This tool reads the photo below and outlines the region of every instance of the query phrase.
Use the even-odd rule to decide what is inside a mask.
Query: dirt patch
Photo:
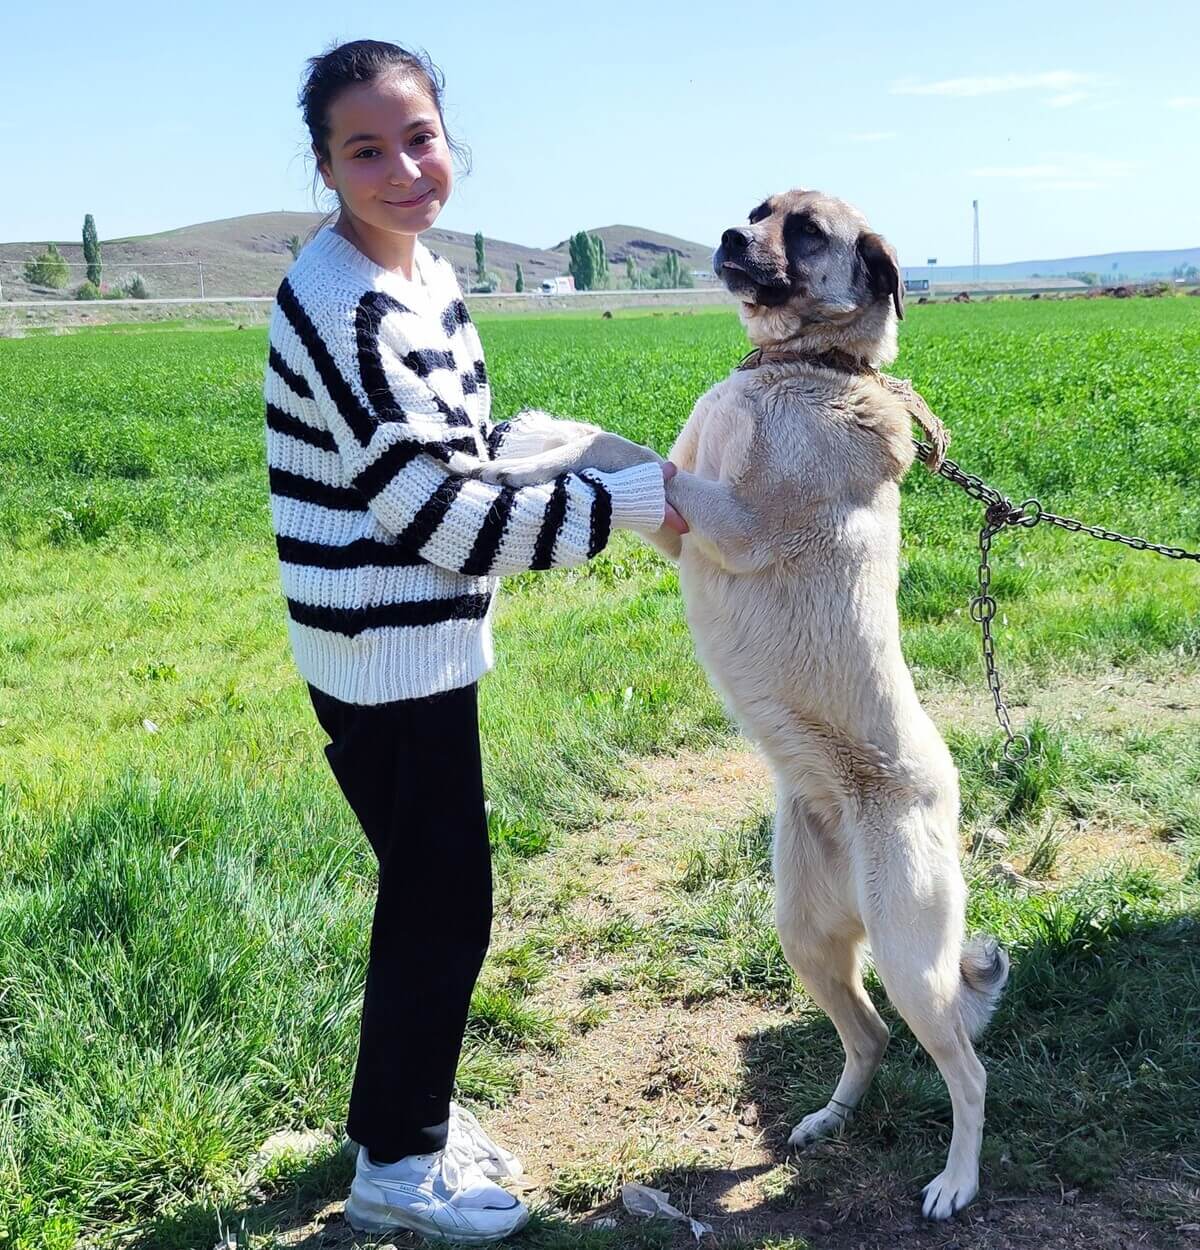
[[[631,1221],[612,1195],[621,1179],[639,1179],[667,1191],[677,1207],[713,1225],[716,1243],[739,1239],[753,1243],[797,1236],[838,1250],[904,1244],[925,1247],[1069,1247],[1183,1246],[1189,1233],[1155,1224],[1105,1199],[1042,1196],[983,1198],[949,1225],[931,1226],[920,1217],[916,1192],[864,1193],[849,1211],[829,1206],[818,1196],[784,1197],[790,1165],[786,1142],[790,1127],[776,1107],[759,1104],[747,1087],[744,1064],[747,1041],[785,1024],[789,1015],[734,998],[687,1007],[617,992],[607,997],[604,1023],[557,1054],[532,1057],[524,1066],[518,1094],[502,1109],[486,1115],[489,1130],[521,1155],[527,1169],[525,1199],[569,1208],[585,1223],[612,1218]],[[650,918],[664,905],[663,881],[679,877],[678,851],[701,831],[734,824],[770,806],[770,776],[758,756],[743,747],[642,761],[635,768],[635,797],[618,804],[595,836],[623,846],[636,834],[632,858],[597,866],[594,879],[602,892]],[[1096,830],[1092,843],[1077,852],[1095,859],[1117,851],[1144,853],[1151,844],[1143,837],[1106,839]],[[844,1154],[847,1171],[856,1168],[851,1139],[817,1148]],[[681,1226],[674,1244],[692,1245],[690,1234]],[[550,984],[542,991],[563,1005]]]
[[[480,1114],[488,1129],[522,1158],[528,1174],[516,1185],[529,1205],[586,1226],[615,1218],[619,1230],[635,1223],[615,1198],[622,1180],[640,1180],[667,1191],[674,1205],[714,1226],[704,1244],[765,1244],[792,1237],[835,1250],[905,1245],[933,1249],[1184,1247],[1197,1244],[1200,1228],[1185,1211],[1200,1210],[1195,1192],[1134,1175],[1102,1197],[1080,1193],[995,1195],[985,1191],[973,1206],[946,1225],[929,1225],[919,1215],[918,1185],[911,1177],[881,1176],[855,1152],[854,1135],[814,1148],[851,1178],[836,1204],[804,1179],[804,1163],[787,1152],[788,1109],[759,1094],[745,1064],[754,1040],[787,1025],[789,1013],[733,995],[691,1006],[627,988],[596,992],[596,977],[636,962],[637,951],[566,948],[528,1001],[566,1021],[587,1010],[594,1014],[586,1032],[568,1033],[557,1052],[528,1052],[519,1059],[518,1090],[504,1107]],[[519,913],[539,899],[561,899],[562,931],[593,928],[619,916],[650,927],[673,900],[667,883],[679,881],[687,852],[711,836],[771,809],[769,771],[744,742],[725,748],[646,759],[633,764],[628,794],[612,802],[597,828],[565,838],[556,850],[529,865],[514,896],[515,914],[499,918],[494,951],[519,938],[531,923]],[[1200,720],[1200,676],[1167,686],[1127,677],[1060,684],[1038,714],[1162,725]],[[1080,828],[1063,843],[1059,876],[1123,855],[1157,859],[1170,853],[1147,831],[1096,827]],[[358,1243],[339,1215],[350,1173],[348,1162],[335,1197],[270,1217],[278,1244],[310,1247]],[[976,713],[976,702],[956,695],[924,700],[941,725]],[[695,1243],[682,1224],[671,1242],[678,1249]],[[400,1248],[419,1244],[399,1234],[385,1239]],[[1156,1221],[1138,1213],[1149,1209],[1170,1212]],[[570,1231],[561,1230],[554,1245],[570,1245]]]
[[[1111,672],[1090,677],[1063,676],[1035,689],[1013,688],[1004,692],[1017,733],[1024,722],[1036,718],[1049,723],[1080,728],[1149,730],[1200,723],[1200,671],[1155,676],[1133,673]],[[981,677],[976,686],[920,693],[921,702],[936,724],[987,731],[996,727],[992,702]]]

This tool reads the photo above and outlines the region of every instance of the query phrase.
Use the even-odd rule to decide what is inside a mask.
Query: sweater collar
[[[322,228],[304,250],[313,251],[351,270],[374,285],[398,284],[407,290],[429,288],[434,284],[434,259],[420,239],[416,240],[414,252],[414,266],[424,283],[410,281],[401,274],[378,265],[330,226]]]

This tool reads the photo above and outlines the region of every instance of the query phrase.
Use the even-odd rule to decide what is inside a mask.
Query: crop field
[[[964,865],[972,885],[972,925],[995,932],[1014,957],[1011,985],[979,1052],[990,1073],[981,1198],[947,1232],[922,1225],[915,1194],[942,1167],[950,1105],[936,1071],[892,1012],[893,1043],[877,1082],[844,1139],[789,1157],[788,1128],[824,1100],[841,1064],[834,1031],[794,985],[770,922],[769,787],[695,663],[671,565],[626,533],[584,568],[508,579],[497,624],[498,667],[481,685],[482,730],[497,888],[493,946],[474,1000],[459,1078],[460,1095],[526,1160],[535,1219],[514,1245],[602,1248],[691,1245],[686,1226],[633,1220],[613,1202],[624,1180],[651,1182],[715,1227],[706,1244],[771,1250],[889,1244],[894,1233],[917,1245],[1195,1245],[1200,1207],[1200,567],[1041,527],[1005,532],[992,545],[997,652],[1013,717],[1037,748],[1024,764],[1003,762],[968,604],[976,584],[981,507],[916,466],[905,483],[901,605],[906,657],[962,772]],[[318,727],[288,651],[266,495],[261,393],[266,330],[196,322],[0,340],[0,1250],[213,1247],[221,1220],[245,1247],[353,1244],[339,1215],[354,1163],[339,1147],[354,1058],[374,888],[374,858],[327,770]],[[951,457],[1012,498],[1159,542],[1200,550],[1200,299],[913,307],[893,372],[910,378],[952,431]],[[499,418],[527,405],[596,422],[666,451],[696,398],[747,350],[735,316],[723,310],[480,320]],[[259,1147],[282,1129],[309,1134],[269,1157]]]

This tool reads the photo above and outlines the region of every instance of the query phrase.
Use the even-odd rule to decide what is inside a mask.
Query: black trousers
[[[378,890],[372,928],[358,1054],[347,1123],[347,1134],[380,1161],[439,1150],[445,1145],[450,1101],[472,992],[489,943],[492,917],[492,877],[483,788],[475,684],[426,698],[372,706],[344,704],[309,685],[314,711],[330,739],[325,751],[335,777],[370,842],[379,863]]]

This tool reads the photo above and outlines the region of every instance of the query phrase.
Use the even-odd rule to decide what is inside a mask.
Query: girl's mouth
[[[434,189],[431,188],[417,198],[401,201],[384,201],[387,205],[399,207],[411,207],[416,206],[424,202],[434,194]]]

